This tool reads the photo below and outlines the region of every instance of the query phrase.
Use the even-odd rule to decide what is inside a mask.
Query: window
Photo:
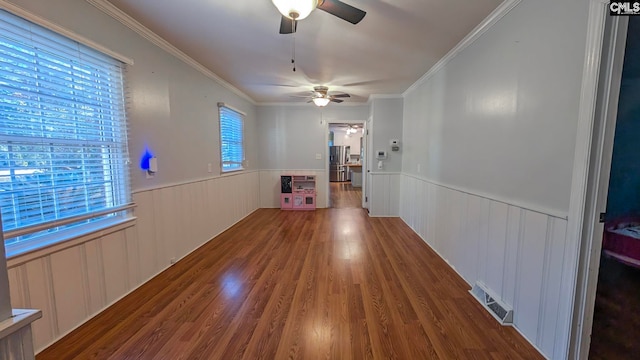
[[[42,246],[45,238],[48,243],[62,237],[61,232],[82,231],[79,226],[87,227],[110,223],[125,215],[130,198],[126,128],[123,87],[123,63],[67,38],[4,11],[0,11],[0,203],[5,243],[9,254]]]
[[[219,103],[220,131],[221,161],[221,168],[222,172],[234,171],[243,169],[244,153],[243,133],[244,121],[244,114],[241,113],[224,105],[223,103]]]

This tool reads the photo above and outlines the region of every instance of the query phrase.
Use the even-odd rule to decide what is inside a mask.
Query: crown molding
[[[400,99],[404,98],[404,95],[402,94],[370,94],[367,103],[369,103],[373,100],[382,99]]]
[[[127,14],[106,0],[85,0],[89,3],[104,13],[110,16],[152,43],[174,56],[209,78],[215,81],[230,91],[256,106],[256,101],[240,90],[228,82],[219,77],[218,75],[183,52]]]
[[[272,106],[279,106],[298,107],[302,107],[315,106],[315,108],[321,109],[323,107],[318,107],[309,103],[305,102],[301,103],[302,102],[260,102],[255,105],[263,107]],[[345,103],[330,105],[332,104],[326,105],[329,106],[348,107],[361,106],[365,106],[369,103],[361,102],[345,102]]]
[[[444,66],[463,50],[473,43],[488,30],[520,3],[523,0],[506,0],[498,7],[477,26],[441,59],[433,66],[419,79],[406,90],[402,95],[406,96],[424,83],[436,73],[441,70]]]
[[[5,10],[15,15],[39,25],[61,35],[94,49],[122,62],[129,65],[133,65],[134,61],[127,57],[103,46],[95,42],[68,29],[35,14],[23,8],[8,1],[0,0],[0,8]]]

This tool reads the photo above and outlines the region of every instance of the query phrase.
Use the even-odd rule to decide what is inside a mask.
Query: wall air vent
[[[503,325],[511,325],[513,321],[513,310],[505,304],[489,291],[485,284],[481,282],[476,282],[470,291],[470,292],[489,312],[492,315]]]

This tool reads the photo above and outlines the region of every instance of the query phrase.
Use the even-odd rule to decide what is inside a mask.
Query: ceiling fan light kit
[[[305,18],[316,8],[318,4],[318,0],[271,0],[281,14],[286,17],[293,20],[301,20]]]
[[[344,93],[330,94],[328,86],[315,86],[313,90],[310,95],[304,96],[296,96],[307,98],[309,103],[313,102],[316,106],[321,107],[327,106],[330,102],[341,103],[345,101],[340,98],[349,98],[351,95]]]
[[[314,9],[318,8],[328,13],[353,24],[359,23],[365,16],[366,12],[344,3],[339,0],[271,0],[274,5],[282,15],[280,27],[280,34],[296,34],[297,22],[307,17]],[[330,102],[341,103],[345,101],[339,98],[347,98],[351,96],[345,93],[339,94],[328,94],[328,87],[324,86],[316,86],[312,92],[308,102],[312,102],[319,107],[326,107]],[[295,36],[293,42],[291,63],[293,64],[293,71],[296,72],[295,61]]]
[[[321,97],[315,97],[317,98],[313,98],[312,100],[315,105],[319,107],[323,107],[327,105],[330,101],[330,99],[329,98]]]
[[[297,21],[301,20],[307,17],[313,10],[317,8],[348,22],[355,24],[359,23],[365,16],[367,12],[337,0],[272,0],[272,2],[282,15],[280,26],[280,34],[288,34],[295,33],[297,28]]]

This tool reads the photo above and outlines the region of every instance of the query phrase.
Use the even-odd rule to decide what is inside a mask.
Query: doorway
[[[365,159],[365,154],[366,142],[364,138],[365,126],[364,122],[355,122],[354,121],[339,123],[329,123],[328,128],[328,155],[327,159],[328,163],[329,184],[328,195],[328,207],[333,208],[362,208],[363,180],[362,171]]]
[[[595,234],[602,236],[602,245],[598,260],[598,271],[589,357],[595,359],[634,358],[640,351],[640,343],[636,340],[640,335],[640,244],[640,141],[640,117],[637,111],[640,107],[640,19],[630,16],[628,23],[615,121],[615,128],[606,197],[606,212],[604,216],[604,228],[600,234]]]

